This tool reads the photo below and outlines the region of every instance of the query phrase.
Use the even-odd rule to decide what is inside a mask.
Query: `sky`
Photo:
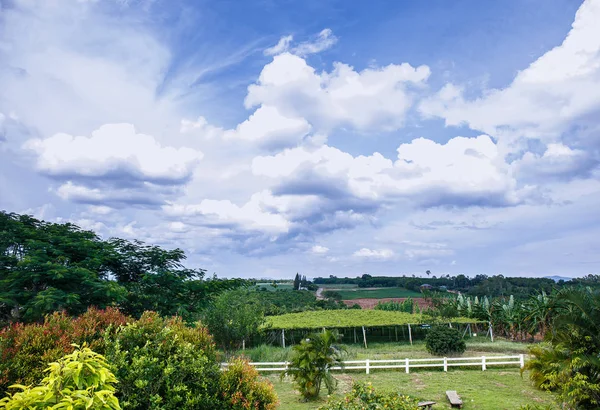
[[[56,222],[72,222],[105,238],[118,237],[186,250],[188,267],[203,268],[222,277],[291,278],[298,272],[309,277],[328,276],[444,274],[575,277],[600,271],[600,0],[421,1],[265,0],[0,0],[0,209]]]

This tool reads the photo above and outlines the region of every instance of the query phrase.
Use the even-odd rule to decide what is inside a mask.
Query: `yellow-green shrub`
[[[278,400],[272,384],[266,380],[260,380],[258,371],[245,360],[237,358],[231,361],[226,370],[222,372],[219,384],[220,397],[223,401],[223,408],[234,410],[272,410],[276,408]]]

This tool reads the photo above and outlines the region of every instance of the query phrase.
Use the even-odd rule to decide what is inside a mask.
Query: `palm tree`
[[[299,344],[294,346],[290,362],[289,369],[284,372],[281,376],[291,375],[298,387],[300,392],[306,400],[311,400],[317,398],[320,392],[322,382],[324,381],[330,395],[337,387],[337,381],[331,374],[329,370],[335,366],[343,367],[342,357],[344,352],[343,348],[337,345],[340,338],[338,331],[325,330],[321,333],[317,333],[311,334]]]

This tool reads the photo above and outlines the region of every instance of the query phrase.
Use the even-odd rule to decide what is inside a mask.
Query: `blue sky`
[[[189,254],[189,264],[228,277],[290,277],[298,271],[309,276],[330,275],[451,273],[535,276],[599,273],[600,197],[600,2],[593,0],[477,2],[469,1],[388,1],[374,2],[312,1],[0,0],[0,210],[31,214],[50,221],[72,221],[105,237],[136,238],[170,248],[181,247]]]

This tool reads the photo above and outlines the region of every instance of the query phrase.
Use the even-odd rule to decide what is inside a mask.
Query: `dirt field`
[[[346,300],[342,300],[346,305],[351,306],[355,304],[359,304],[363,309],[372,309],[380,302],[385,302],[392,301],[401,302],[407,299],[405,298],[384,298],[380,299],[376,298],[361,298],[363,299]],[[426,299],[422,298],[412,298],[419,306],[422,309],[428,306]]]

